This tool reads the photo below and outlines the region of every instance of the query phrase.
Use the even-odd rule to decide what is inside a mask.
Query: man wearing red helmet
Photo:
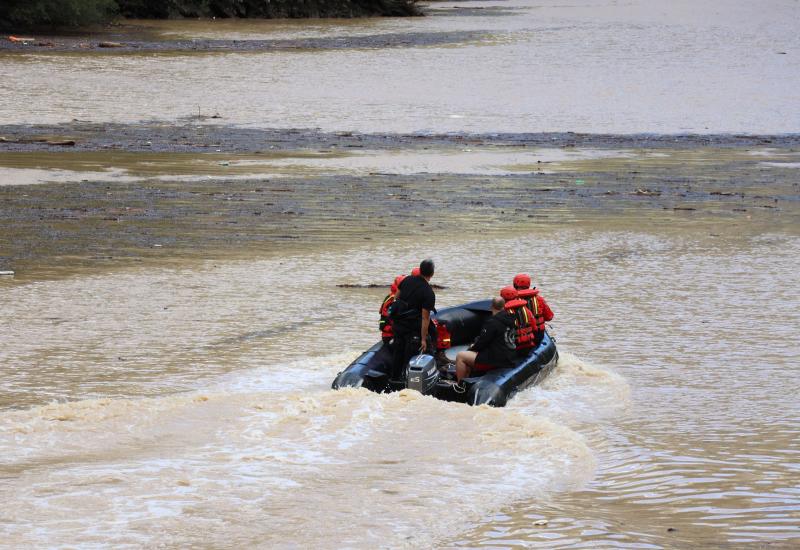
[[[520,273],[515,276],[513,280],[513,287],[517,289],[519,298],[526,301],[529,309],[533,315],[533,323],[535,338],[535,345],[539,344],[544,336],[545,328],[545,322],[549,322],[553,319],[554,315],[544,298],[539,294],[539,290],[534,287],[530,289],[531,283],[531,278],[528,274]]]
[[[496,297],[492,299],[491,308],[492,315],[485,323],[478,337],[468,350],[459,352],[456,357],[456,378],[459,383],[474,372],[481,373],[498,368],[513,367],[516,354],[516,329],[514,317],[504,309],[505,301],[502,297]]]
[[[383,342],[388,345],[392,339],[394,335],[391,318],[389,316],[389,307],[394,303],[400,282],[404,279],[405,275],[399,275],[394,280],[390,288],[390,293],[385,297],[379,310],[380,316],[379,329],[380,329]]]

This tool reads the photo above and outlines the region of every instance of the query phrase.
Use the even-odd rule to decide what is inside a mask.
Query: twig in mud
[[[363,289],[384,288],[388,288],[392,285],[386,284],[376,284],[372,283],[368,284],[353,284],[345,283],[343,284],[337,284],[336,287],[339,288]],[[449,288],[446,286],[435,284],[429,285],[434,289],[439,290],[443,290]]]
[[[10,139],[0,136],[0,143],[13,143],[17,144],[36,143],[43,143],[48,145],[65,146],[73,146],[76,144],[75,140],[50,140],[46,138],[26,138]]]

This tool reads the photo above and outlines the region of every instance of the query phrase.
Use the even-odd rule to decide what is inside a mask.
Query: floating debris
[[[0,143],[13,143],[17,144],[36,143],[41,143],[49,145],[72,146],[76,145],[76,141],[71,139],[60,139],[54,140],[44,137],[22,138],[11,139],[1,136],[0,137]]]
[[[337,284],[336,287],[339,288],[365,289],[380,288],[388,288],[392,285],[388,284],[376,284],[372,283],[368,284],[353,284],[345,283],[343,284]],[[449,287],[436,284],[429,285],[434,289],[439,290],[443,290]]]
[[[635,195],[648,196],[659,196],[661,195],[661,191],[656,190],[652,190],[645,188],[637,188],[634,193]]]

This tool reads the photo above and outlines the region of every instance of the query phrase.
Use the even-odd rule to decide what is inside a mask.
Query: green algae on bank
[[[35,152],[9,152],[0,157],[0,186],[98,181],[113,183],[155,179],[186,179],[202,177],[230,178],[304,175],[309,172],[303,170],[303,162],[312,165],[315,161],[342,158],[348,152],[335,150],[267,151],[254,154],[194,153],[106,151],[68,152],[58,151],[44,154]]]

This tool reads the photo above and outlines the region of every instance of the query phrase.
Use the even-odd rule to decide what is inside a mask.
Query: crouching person
[[[499,296],[492,299],[491,309],[492,315],[485,323],[478,337],[469,349],[458,353],[456,359],[456,375],[459,385],[464,378],[476,373],[480,373],[499,368],[508,368],[513,367],[516,354],[516,326],[514,316],[504,309],[505,300]]]

